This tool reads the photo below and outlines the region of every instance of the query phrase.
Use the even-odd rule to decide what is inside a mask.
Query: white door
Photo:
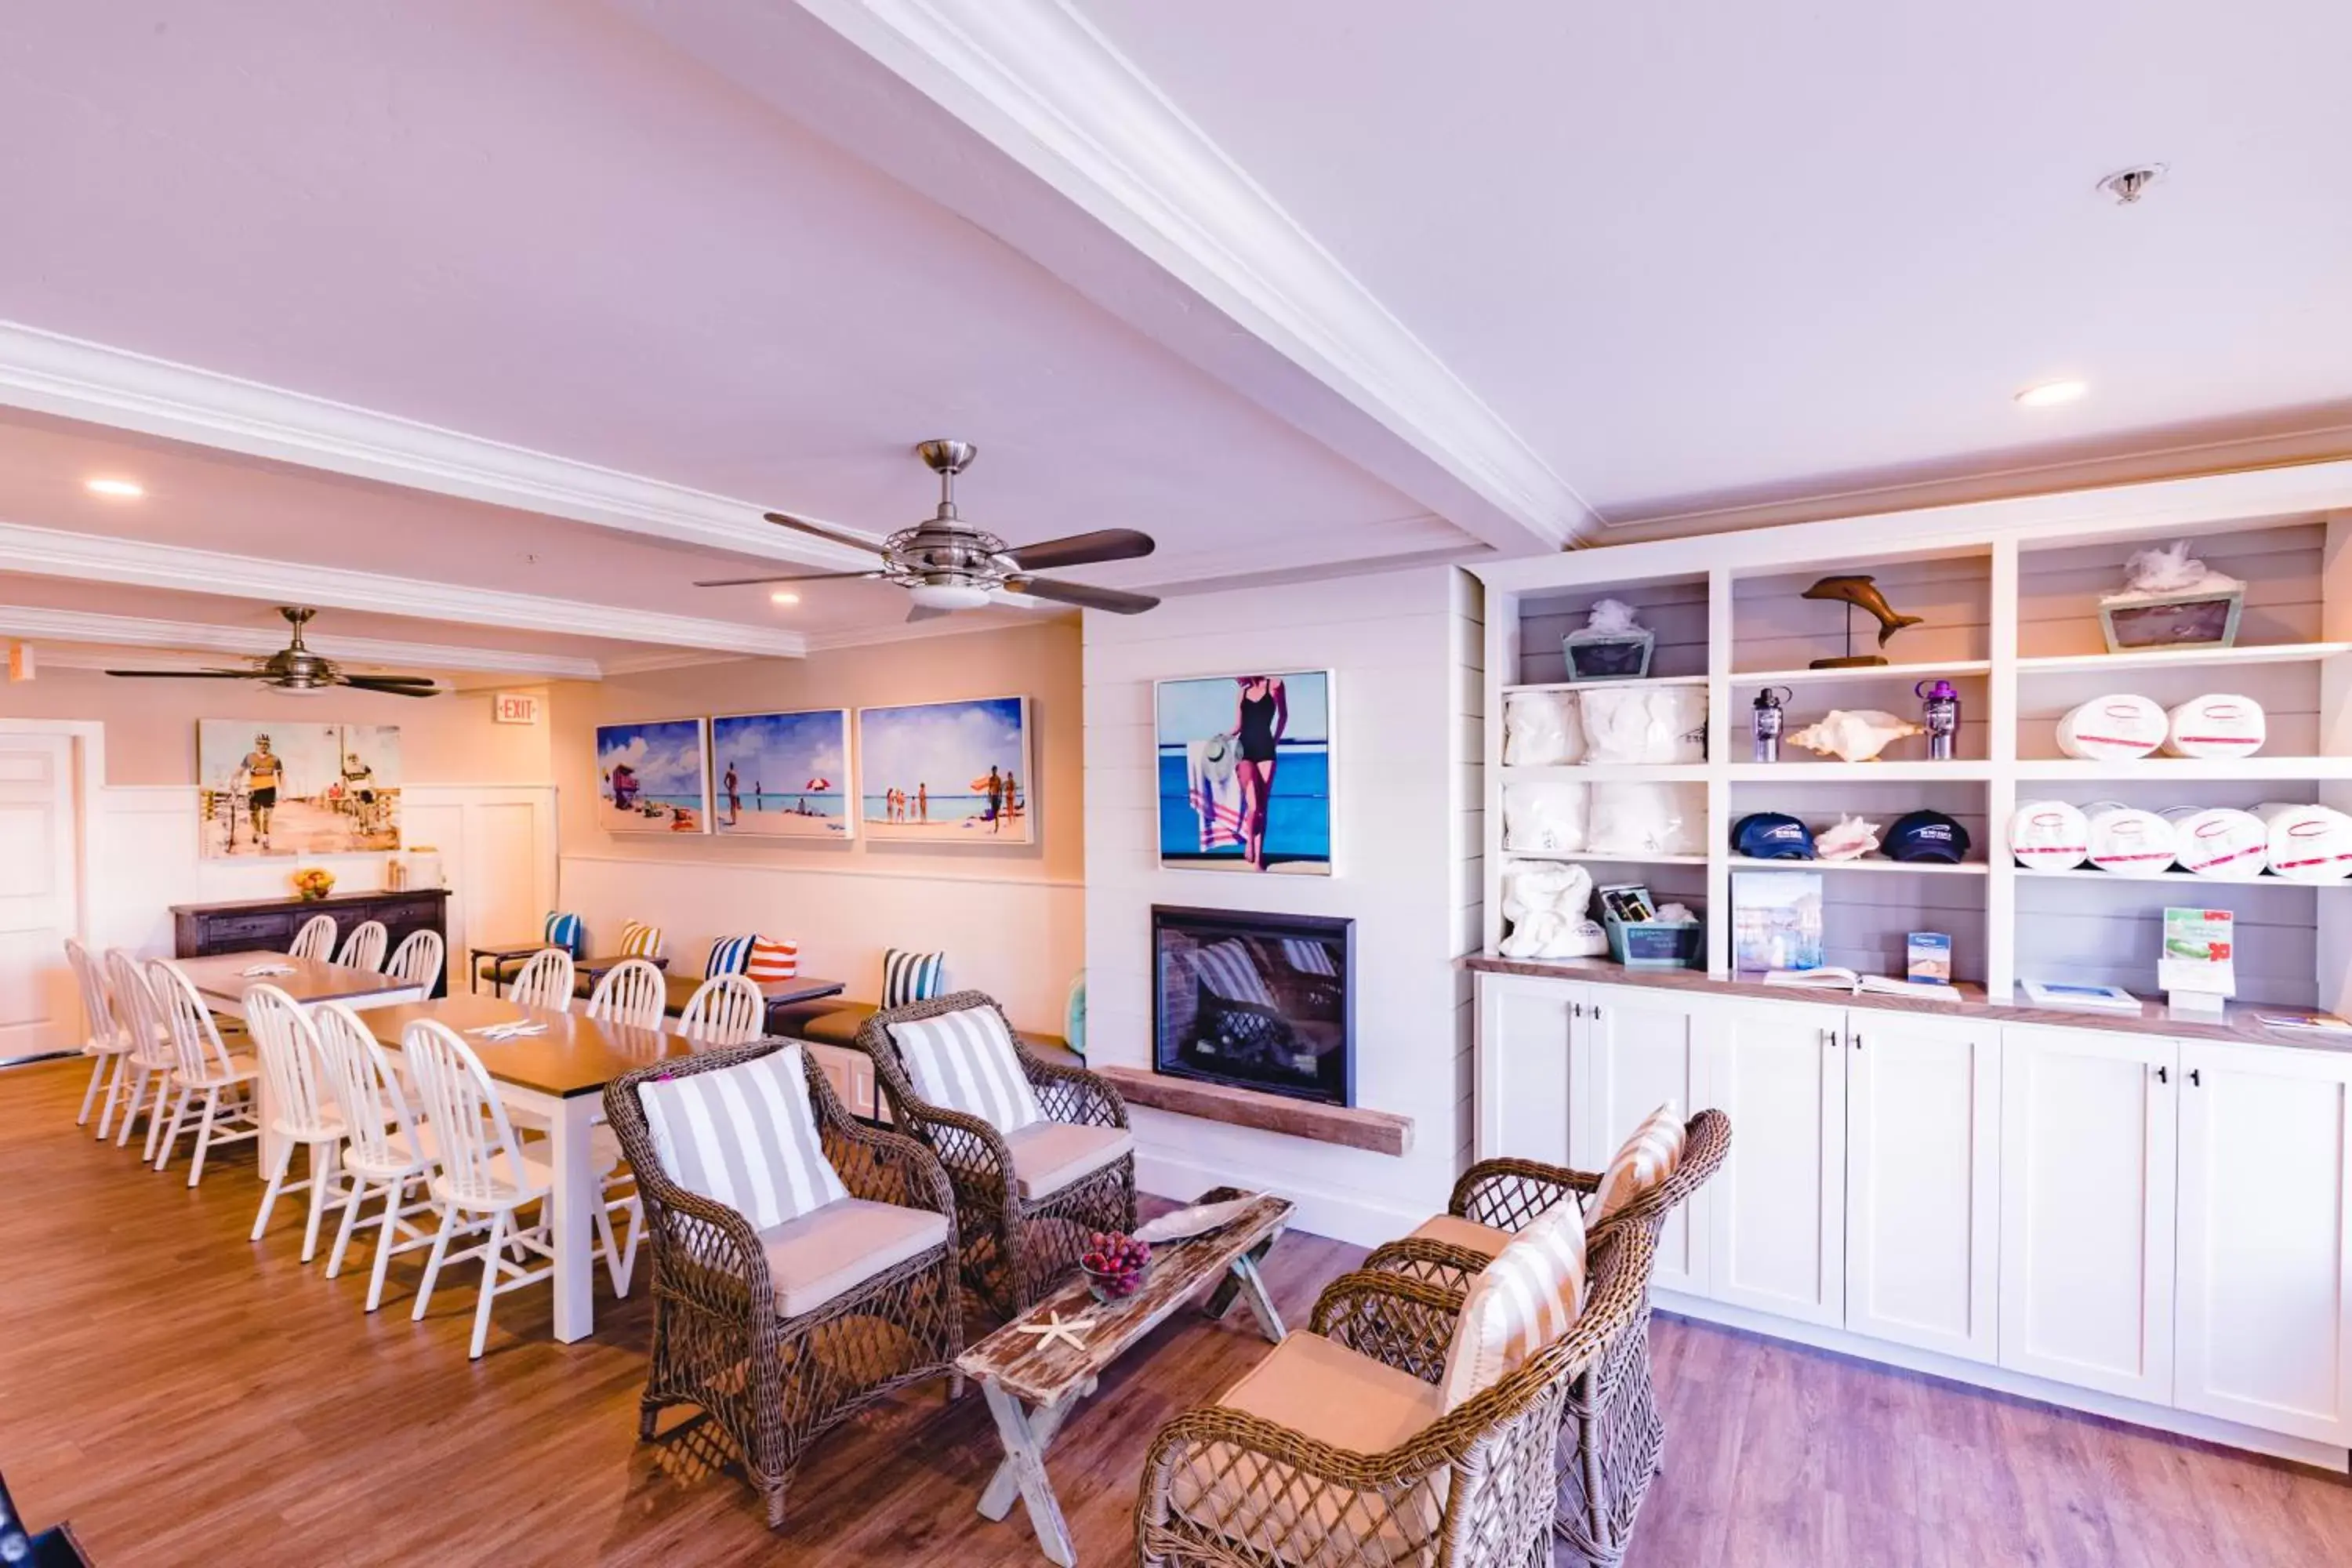
[[[2014,1026],[2002,1031],[2002,1100],[2000,1363],[2016,1371],[2151,1402],[2168,1403],[2172,1392],[2178,1045],[2174,1040],[2118,1031]]]
[[[1845,1327],[1859,1333],[1990,1363],[1997,1357],[2000,1194],[2000,1053],[1998,1029],[1980,1023],[1856,1008],[1847,1014],[1847,1154]]]
[[[1702,1016],[1711,1035],[1710,1101],[1728,1114],[1732,1127],[1731,1152],[1710,1193],[1711,1241],[1709,1294],[1716,1299],[1802,1321],[1838,1326],[1843,1318],[1846,1085],[1845,1009],[1835,1006],[1710,998]]]
[[[2175,1403],[2184,1409],[2337,1446],[2352,1445],[2352,1058],[2335,1051],[2183,1041],[2180,1045],[2179,1234]]]
[[[1674,993],[1626,987],[1593,986],[1584,994],[1570,1086],[1571,1106],[1577,1108],[1571,1129],[1570,1165],[1588,1172],[1602,1172],[1620,1142],[1664,1102],[1675,1101],[1685,1118],[1708,1104],[1703,1052],[1694,1020],[1695,1002]],[[1706,1209],[1710,1191],[1703,1187],[1662,1228],[1653,1279],[1660,1288],[1703,1293],[1707,1277]]]
[[[63,942],[79,931],[79,823],[73,740],[69,735],[0,732],[0,1061],[79,1047],[84,1032],[78,995],[65,960]]]
[[[1476,1095],[1476,1158],[1515,1157],[1560,1165],[1569,1164],[1570,1059],[1572,1003],[1581,999],[1583,985],[1536,977],[1481,973],[1478,977],[1479,1019]]]

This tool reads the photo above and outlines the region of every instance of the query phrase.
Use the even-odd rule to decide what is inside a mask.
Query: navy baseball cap
[[[1889,858],[1901,861],[1937,861],[1958,864],[1970,848],[1970,837],[1965,827],[1951,816],[1937,811],[1923,809],[1907,814],[1890,826],[1884,838],[1885,852]]]
[[[1814,859],[1817,856],[1811,832],[1801,819],[1782,813],[1753,813],[1738,820],[1732,828],[1732,846],[1736,852],[1752,859]]]

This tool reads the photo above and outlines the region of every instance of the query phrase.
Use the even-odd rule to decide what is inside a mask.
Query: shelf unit
[[[1709,974],[1730,975],[1731,877],[1745,870],[1821,870],[1832,961],[1899,974],[1904,929],[1949,931],[1958,971],[2001,1004],[2014,999],[2021,970],[2048,980],[2099,980],[2155,995],[2155,936],[2165,900],[2231,909],[2241,922],[2240,994],[2259,1002],[2352,1010],[2352,902],[2279,878],[2234,882],[2175,874],[2155,879],[2026,872],[2005,853],[2006,825],[2021,800],[2117,798],[2153,808],[2305,799],[2352,811],[2352,462],[2331,462],[1587,550],[1474,567],[1486,587],[1485,948],[1495,952],[1506,933],[1499,881],[1517,857],[1504,846],[1503,791],[1521,780],[1685,784],[1706,802],[1704,856],[1539,856],[1606,867],[1667,867],[1658,881],[1704,908]],[[1567,689],[1558,641],[1602,596],[1625,599],[1659,635],[1651,685],[1702,686],[1708,696],[1706,763],[1615,768],[1500,766],[1507,695]],[[2206,691],[2233,691],[2262,701],[2270,718],[2270,748],[2250,759],[2081,762],[2056,752],[2053,719],[2075,703],[2113,691],[2137,691],[2168,706]],[[2131,550],[2186,537],[2209,563],[2248,583],[2238,647],[2107,653],[2095,611]],[[1943,677],[1962,689],[1964,721],[1958,761],[1931,763],[1915,738],[1874,763],[1814,762],[1787,744],[1777,763],[1749,762],[1748,705],[1761,686],[1789,687],[1787,734],[1833,707],[1875,707],[1915,717],[1914,684]],[[1977,840],[1964,864],[1750,862],[1728,850],[1728,825],[1751,810],[1789,809],[1820,828],[1848,810],[1883,823],[1916,805],[1950,812]],[[1885,645],[1888,665],[1816,670],[1807,661],[1845,652],[1845,605],[1801,596],[1815,578],[1870,573],[1896,609],[1927,617]],[[1876,626],[1856,612],[1853,651],[1874,650]]]

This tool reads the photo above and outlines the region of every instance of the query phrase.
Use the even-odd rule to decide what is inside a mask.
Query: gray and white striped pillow
[[[1003,1133],[1045,1120],[1002,1017],[992,1006],[976,1006],[922,1020],[889,1025],[889,1033],[919,1097],[933,1105],[979,1117]]]
[[[846,1188],[824,1154],[810,1101],[801,1048],[797,1044],[725,1069],[641,1083],[637,1089],[661,1168],[677,1185],[735,1209],[762,1231],[846,1197]]]
[[[1240,941],[1227,940],[1203,946],[1193,955],[1197,972],[1210,991],[1223,999],[1275,1009],[1276,1001],[1247,948]]]

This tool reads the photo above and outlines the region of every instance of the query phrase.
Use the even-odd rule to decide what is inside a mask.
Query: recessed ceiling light
[[[86,488],[93,493],[110,497],[133,499],[144,496],[143,487],[135,481],[118,478],[95,478],[86,481]]]
[[[779,590],[772,593],[771,597],[772,603],[782,605],[797,605],[802,597],[798,593],[787,590]]]
[[[2037,408],[2053,406],[2081,400],[2088,392],[2087,383],[2078,380],[2067,379],[2047,382],[2027,387],[2016,394],[2015,400],[2021,406]]]

